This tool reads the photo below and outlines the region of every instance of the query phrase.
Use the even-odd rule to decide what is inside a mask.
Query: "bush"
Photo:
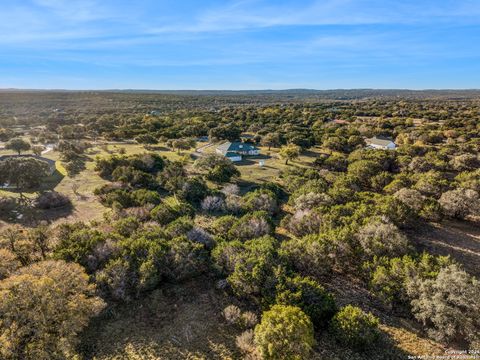
[[[262,211],[257,211],[252,213],[245,215],[236,222],[233,226],[228,232],[228,237],[232,239],[238,239],[242,241],[245,241],[249,239],[259,238],[260,237],[271,234],[273,231],[273,225],[270,218],[266,212]]]
[[[239,307],[234,305],[228,305],[222,312],[222,314],[225,319],[228,323],[233,325],[238,323],[241,316],[241,311]]]
[[[281,259],[293,270],[301,274],[317,278],[331,274],[334,263],[331,255],[332,253],[331,244],[327,242],[315,235],[311,235],[298,239],[291,239],[282,242],[279,252]]]
[[[308,209],[304,210],[298,210],[291,216],[287,216],[282,220],[282,224],[288,231],[294,235],[299,237],[320,232],[320,229],[323,224],[323,218],[322,214],[318,208],[312,210]]]
[[[167,276],[173,281],[178,282],[187,280],[202,274],[207,271],[209,262],[209,256],[203,245],[189,240],[185,237],[180,237],[170,241],[170,249],[167,258]]]
[[[450,217],[459,218],[463,219],[469,215],[473,215],[474,216],[480,214],[480,206],[479,204],[480,200],[479,195],[476,191],[469,189],[455,189],[457,190],[448,191],[442,194],[439,200],[440,205],[446,215]]]
[[[448,257],[437,257],[424,253],[415,258],[407,255],[402,257],[374,259],[371,263],[365,263],[364,266],[368,271],[370,278],[370,285],[373,291],[378,295],[386,302],[392,305],[396,305],[408,307],[410,303],[411,298],[407,293],[407,289],[412,281],[416,279],[431,279],[436,277],[441,268],[448,266],[451,263]]]
[[[308,316],[297,307],[280,305],[274,305],[270,310],[263,313],[261,323],[256,326],[254,332],[254,339],[263,359],[267,360],[282,359],[286,359],[299,360],[308,359],[315,341],[314,338],[313,326]]]
[[[331,330],[337,340],[344,345],[360,351],[366,350],[374,346],[381,336],[378,327],[379,322],[377,318],[370,313],[366,313],[359,308],[351,305],[347,305],[338,312],[333,318],[331,324]]]
[[[480,282],[454,264],[440,270],[435,278],[415,281],[411,283],[408,290],[412,299],[412,314],[429,329],[429,334],[435,338],[443,341],[462,340],[466,339],[471,342],[480,340],[479,332],[480,326]]]
[[[1,197],[0,200],[0,217],[1,217],[12,214],[10,213],[17,208],[18,204],[16,199],[12,197]]]
[[[259,211],[264,211],[270,214],[275,214],[278,210],[278,205],[276,195],[270,190],[259,189],[252,192],[247,193],[242,199],[242,205],[243,209],[247,212]]]
[[[304,194],[297,197],[294,201],[294,206],[296,210],[308,210],[313,209],[317,207],[328,205],[332,205],[333,201],[331,197],[324,193],[317,193],[309,192],[311,193]]]
[[[230,181],[233,177],[240,176],[240,173],[232,162],[224,157],[220,155],[216,154],[211,154],[200,158],[195,161],[194,166],[196,168],[207,172],[206,176],[208,180],[219,183],[226,183]]]
[[[256,349],[254,339],[254,331],[250,329],[243,332],[243,333],[236,337],[236,345],[240,350],[241,352],[249,354],[250,353],[254,353]]]
[[[155,220],[162,225],[165,225],[180,217],[185,216],[192,217],[194,213],[193,207],[189,204],[185,202],[179,200],[175,197],[171,197],[164,199],[163,203],[154,208],[151,212],[151,217]]]
[[[267,301],[272,294],[277,280],[274,273],[274,267],[277,265],[276,252],[277,243],[275,239],[268,236],[264,236],[266,237],[250,240],[244,243],[239,241],[225,242],[219,244],[212,252],[212,256],[216,264],[227,277],[228,282],[237,296],[259,298]]]
[[[20,262],[15,254],[10,251],[9,250],[0,248],[0,280],[6,278],[15,272],[16,270],[20,268],[22,264]]]
[[[423,205],[425,199],[423,195],[418,191],[413,189],[403,188],[394,193],[394,197],[396,198],[414,210],[418,212],[420,211]]]
[[[245,311],[240,317],[239,322],[241,325],[243,327],[248,329],[253,327],[258,323],[258,319],[257,315],[253,312],[249,311]]]
[[[161,198],[158,192],[150,190],[144,189],[140,189],[132,192],[132,196],[133,200],[134,201],[136,206],[144,206],[148,204],[157,205],[161,203]]]
[[[365,255],[370,258],[377,256],[388,256],[392,257],[396,255],[402,255],[408,252],[410,248],[407,237],[394,225],[388,222],[380,221],[374,221],[361,228],[358,232],[357,237]]]
[[[275,300],[277,304],[296,306],[302,309],[310,318],[315,328],[319,329],[327,327],[329,322],[334,315],[337,309],[333,296],[329,293],[318,283],[314,279],[297,276],[293,278],[287,278],[279,283],[276,290],[277,292]]]
[[[202,200],[201,205],[201,209],[207,213],[221,213],[225,210],[226,206],[225,201],[221,196],[207,196]]]
[[[216,235],[225,235],[234,225],[238,220],[237,218],[231,215],[227,215],[217,218],[211,225],[211,231]]]
[[[194,204],[199,204],[206,197],[209,192],[208,187],[205,182],[201,177],[192,177],[194,178],[189,178],[185,180],[180,191],[178,192],[178,196],[182,199],[189,203]]]

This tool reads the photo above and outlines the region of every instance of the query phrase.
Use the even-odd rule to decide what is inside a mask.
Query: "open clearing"
[[[477,223],[458,221],[445,221],[441,224],[434,224],[427,226],[420,234],[412,234],[411,238],[421,250],[425,250],[430,253],[444,256],[449,255],[464,266],[467,271],[476,276],[480,276],[480,269],[478,265],[480,262],[480,225]]]
[[[42,212],[40,219],[55,223],[60,222],[71,222],[82,221],[87,222],[102,219],[103,215],[108,209],[101,205],[94,194],[94,190],[108,182],[99,177],[94,170],[96,157],[105,157],[115,154],[119,154],[120,149],[124,149],[126,155],[131,155],[149,152],[157,153],[173,161],[185,161],[191,166],[195,158],[200,153],[193,153],[193,150],[181,152],[174,151],[162,144],[146,148],[142,145],[129,142],[103,142],[95,145],[87,150],[86,169],[76,176],[72,178],[68,176],[60,161],[60,154],[56,151],[50,151],[42,156],[56,161],[57,170],[54,175],[46,179],[40,188],[23,194],[29,198],[34,198],[38,190],[54,190],[69,196],[73,205],[73,209],[46,210]],[[241,175],[241,187],[245,190],[258,184],[274,180],[278,177],[281,171],[292,165],[307,166],[311,164],[319,153],[318,149],[310,150],[288,165],[278,155],[278,149],[270,149],[261,146],[261,156],[245,158],[242,162],[236,163]],[[202,153],[206,154],[215,152],[216,144],[198,143],[197,148],[204,147]],[[0,190],[0,195],[19,197],[18,192],[6,190]],[[14,154],[12,151],[1,149],[0,155]],[[260,160],[264,160],[264,166],[259,165]],[[0,227],[5,224],[0,221]]]

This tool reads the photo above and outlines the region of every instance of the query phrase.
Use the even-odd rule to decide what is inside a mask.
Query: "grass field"
[[[173,151],[164,145],[151,146],[147,151],[143,145],[132,143],[119,143],[110,142],[106,143],[100,143],[88,149],[87,154],[86,169],[76,176],[72,178],[68,176],[60,160],[60,154],[56,151],[50,151],[42,156],[56,161],[57,171],[51,176],[44,180],[40,188],[22,194],[29,198],[35,197],[38,191],[55,190],[68,196],[72,200],[73,209],[67,212],[63,210],[51,210],[45,211],[42,218],[51,221],[65,221],[69,222],[99,220],[107,209],[100,204],[93,193],[96,188],[107,182],[100,178],[94,170],[96,157],[104,157],[114,154],[118,154],[123,147],[127,156],[151,151],[160,154],[170,160],[181,160],[187,162],[187,168],[191,168],[194,159],[191,155],[194,149],[181,152]],[[282,170],[294,165],[301,166],[309,166],[321,150],[313,149],[303,154],[297,159],[286,165],[284,160],[280,159],[277,149],[261,147],[262,156],[245,158],[243,162],[235,163],[241,174],[240,184],[246,192],[250,187],[265,182],[275,180]],[[18,197],[18,192],[4,189],[0,191],[0,195]],[[204,148],[203,153],[215,153],[216,144]],[[15,154],[8,150],[0,150],[0,155]],[[199,143],[197,148],[208,144]],[[260,160],[264,161],[264,166],[259,165]]]

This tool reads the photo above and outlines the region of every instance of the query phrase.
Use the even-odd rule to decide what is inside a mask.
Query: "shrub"
[[[165,227],[165,234],[171,239],[182,236],[185,236],[193,227],[193,221],[191,218],[187,217],[180,217],[173,221]]]
[[[419,191],[423,194],[428,196],[439,197],[444,191],[448,189],[449,184],[447,179],[445,178],[445,174],[435,171],[429,171],[422,174],[418,177],[417,181],[414,186],[415,189]]]
[[[254,340],[264,360],[283,359],[301,360],[309,358],[313,346],[315,342],[314,337],[313,326],[308,316],[297,307],[280,305],[274,305],[270,310],[263,313],[261,323],[256,326],[254,332]]]
[[[250,353],[254,353],[256,349],[254,338],[254,330],[250,329],[243,332],[243,333],[236,337],[236,345],[240,350],[241,352],[249,354]]]
[[[338,312],[333,318],[331,324],[331,330],[335,337],[339,342],[356,350],[362,351],[372,347],[380,339],[380,332],[378,328],[379,320],[370,313],[366,313],[359,308],[351,305],[347,305]]]
[[[89,259],[95,247],[106,241],[104,235],[100,232],[96,230],[90,229],[87,227],[81,227],[74,224],[72,225],[66,224],[62,226],[64,230],[59,232],[58,237],[59,242],[54,252],[54,258],[78,263],[87,268],[87,270],[96,270],[94,269],[89,269]]]
[[[128,237],[132,235],[140,226],[140,222],[137,218],[133,217],[127,217],[119,220],[114,223],[113,226],[117,233],[124,237]]]
[[[211,249],[214,245],[214,241],[211,235],[205,230],[204,229],[197,226],[194,226],[193,228],[188,231],[186,235],[188,239],[194,242],[200,243],[204,245],[207,249]]]
[[[231,215],[227,215],[217,218],[211,225],[211,231],[216,235],[225,235],[234,225],[238,220],[237,218]]]
[[[480,282],[453,264],[440,270],[435,278],[415,281],[411,283],[408,290],[412,299],[412,314],[429,329],[429,334],[437,339],[445,341],[459,340],[478,341],[480,337],[478,333],[480,326]]]
[[[289,217],[285,217],[282,221],[282,225],[290,232],[294,235],[299,237],[311,234],[319,233],[320,229],[323,224],[323,218],[320,209],[314,209],[312,210],[309,209],[305,210],[297,210],[293,215]]]
[[[226,206],[225,201],[221,196],[208,196],[203,199],[201,203],[201,207],[202,211],[204,211],[208,213],[221,213],[226,210],[225,209]]]
[[[12,274],[18,269],[20,268],[22,264],[20,262],[17,258],[15,254],[10,251],[9,250],[0,248],[0,280],[6,278]]]
[[[136,285],[135,284],[136,280],[130,272],[129,265],[127,261],[120,259],[113,259],[101,270],[95,274],[95,279],[103,298],[110,298],[117,301],[130,301]]]
[[[167,276],[172,280],[177,282],[184,281],[204,273],[208,269],[209,257],[203,245],[189,240],[185,237],[180,237],[170,241],[170,249],[167,258]]]
[[[216,154],[211,154],[200,158],[195,161],[194,166],[196,168],[207,172],[206,177],[210,180],[214,182],[220,183],[224,183],[229,182],[232,178],[240,175],[240,173],[232,162],[224,157],[220,155]]]
[[[371,277],[370,284],[372,290],[386,302],[393,305],[409,306],[411,298],[407,293],[407,289],[412,281],[416,279],[431,279],[436,277],[441,268],[448,266],[451,263],[448,257],[437,257],[424,253],[417,257],[406,255],[402,257],[374,259],[371,263],[365,263],[364,265],[368,270]]]
[[[189,203],[194,204],[199,204],[205,197],[209,193],[209,189],[204,180],[200,177],[195,177],[191,178],[187,178],[184,182],[181,189],[178,193],[179,197]]]
[[[403,188],[394,193],[394,197],[396,198],[411,208],[418,212],[420,211],[423,205],[425,199],[423,195],[418,191],[413,189]]]
[[[457,156],[456,156],[452,159],[450,163],[454,170],[458,171],[475,170],[479,168],[480,162],[478,156],[474,154],[462,154]]]
[[[221,190],[221,192],[227,196],[230,195],[238,195],[240,194],[240,190],[237,184],[226,184]]]
[[[333,201],[331,197],[324,193],[317,193],[309,192],[311,193],[304,194],[297,197],[294,201],[294,206],[296,210],[306,210],[313,209],[320,206],[328,205],[332,205]]]
[[[62,207],[71,205],[71,201],[67,196],[62,194],[55,191],[49,191],[43,193],[37,197],[36,202],[36,206],[41,209],[49,209]]]
[[[469,215],[475,215],[479,214],[480,210],[480,206],[479,204],[480,200],[479,195],[476,191],[469,189],[455,189],[457,190],[448,191],[442,194],[439,200],[439,202],[445,214],[450,217],[454,217],[463,219]]]
[[[161,203],[161,198],[158,192],[150,190],[144,189],[140,189],[132,192],[132,196],[133,200],[137,206],[143,206],[148,204],[157,205]]]
[[[235,305],[228,305],[222,312],[222,314],[225,319],[228,323],[233,325],[238,323],[241,316],[241,311],[239,307]]]
[[[251,297],[256,298],[260,296],[266,300],[272,295],[276,280],[273,268],[277,265],[276,252],[277,243],[275,239],[267,236],[261,238],[250,240],[244,243],[237,241],[227,242],[221,243],[213,250],[212,255],[217,266],[228,276],[227,279],[235,294],[241,297]]]
[[[297,276],[292,278],[287,278],[279,283],[276,290],[277,294],[275,300],[277,304],[297,306],[309,316],[314,326],[319,329],[327,327],[330,320],[334,315],[336,311],[336,306],[333,296],[329,293],[318,283],[314,279]]]
[[[165,225],[180,217],[185,216],[193,217],[194,211],[193,207],[189,204],[185,202],[178,200],[175,196],[167,198],[159,205],[152,210],[151,213],[152,218],[162,225]]]
[[[228,237],[232,239],[238,239],[242,241],[245,241],[249,239],[259,238],[260,237],[271,234],[273,231],[273,225],[270,218],[266,212],[262,211],[257,211],[252,213],[245,215],[236,222],[233,226],[228,232]]]
[[[0,200],[0,217],[6,216],[7,215],[11,215],[11,212],[16,209],[18,205],[16,199],[12,197],[1,197]]]
[[[254,312],[248,311],[245,312],[244,311],[240,317],[239,322],[242,326],[243,327],[248,329],[253,327],[258,323],[258,319],[257,315]]]
[[[257,211],[264,211],[270,214],[276,213],[278,209],[278,205],[276,195],[270,190],[259,189],[252,192],[247,193],[242,199],[242,203],[244,211],[248,212]]]
[[[376,256],[388,256],[403,255],[409,251],[409,243],[407,237],[394,225],[388,222],[378,220],[370,223],[361,228],[358,232],[357,237],[365,255],[370,258]]]
[[[461,188],[470,189],[480,192],[480,169],[470,172],[463,172],[459,174],[455,177],[455,180]]]
[[[298,239],[291,239],[282,242],[279,252],[281,259],[292,269],[301,274],[308,276],[312,276],[316,278],[325,276],[331,273],[334,263],[331,255],[332,253],[332,248],[331,244],[315,235],[311,235]]]

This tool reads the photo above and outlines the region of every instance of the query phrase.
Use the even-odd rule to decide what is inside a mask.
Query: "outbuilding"
[[[396,145],[392,139],[384,137],[378,136],[376,136],[365,140],[366,143],[369,148],[377,149],[390,150],[394,150],[396,149]]]

